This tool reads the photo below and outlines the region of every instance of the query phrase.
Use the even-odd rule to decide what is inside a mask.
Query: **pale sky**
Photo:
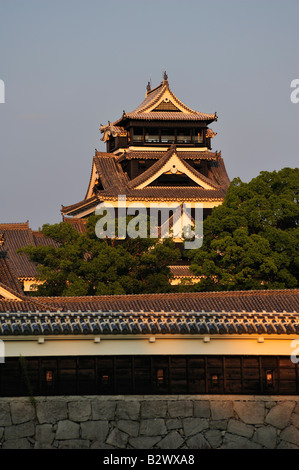
[[[171,89],[185,104],[198,111],[218,114],[219,120],[210,127],[218,134],[213,140],[213,151],[221,150],[230,179],[238,176],[247,182],[264,170],[269,171],[298,166],[299,105],[291,102],[291,81],[299,77],[298,57],[299,47],[299,0],[184,0],[115,0],[111,2],[97,0],[0,0],[0,78],[5,84],[5,103],[0,103],[0,222],[29,222],[32,229],[36,229],[46,223],[61,222],[60,206],[76,203],[84,198],[89,180],[94,149],[105,150],[99,130],[100,125],[118,119],[124,110],[131,111],[143,100],[147,83],[151,78],[152,88],[162,82],[162,71],[166,69]]]

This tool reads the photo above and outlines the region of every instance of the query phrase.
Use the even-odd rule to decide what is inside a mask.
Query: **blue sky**
[[[213,140],[213,150],[221,150],[230,178],[239,177],[246,182],[264,170],[271,171],[298,166],[299,104],[293,104],[290,99],[292,79],[298,78],[299,2],[295,0],[184,0],[133,0],[108,2],[100,0],[0,0],[0,77],[5,83],[5,104],[0,104],[0,222],[22,222],[28,220],[32,229],[61,221],[60,205],[69,205],[84,198],[89,180],[94,149],[105,150],[99,130],[100,125],[118,119],[124,110],[131,111],[143,100],[147,82],[151,79],[153,87],[161,83],[163,70],[167,71],[171,89],[185,104],[199,111],[218,114],[219,119],[212,127],[218,134]]]

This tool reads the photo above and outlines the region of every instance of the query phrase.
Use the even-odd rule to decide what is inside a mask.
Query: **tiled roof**
[[[125,136],[127,135],[127,131],[122,127],[118,126],[114,126],[110,124],[109,124],[105,126],[101,126],[100,130],[104,135],[102,139],[100,139],[104,142],[107,142],[105,141],[109,140],[111,134],[113,137],[120,136]]]
[[[167,187],[155,186],[157,187],[152,186],[141,189],[134,189],[130,190],[124,187],[121,191],[117,188],[113,187],[103,191],[99,191],[96,196],[86,199],[72,205],[62,207],[62,213],[71,216],[79,215],[84,211],[89,210],[94,211],[99,203],[103,201],[117,201],[119,195],[125,195],[127,201],[136,201],[140,200],[147,201],[172,201],[185,202],[194,201],[198,202],[211,201],[223,201],[225,194],[225,189],[206,189],[196,186],[181,187],[171,186]]]
[[[39,335],[132,335],[144,335],[148,334],[161,335],[196,335],[238,335],[247,334],[269,335],[276,334],[299,335],[299,315],[295,314],[282,316],[277,314],[270,315],[241,313],[228,314],[222,313],[188,313],[154,314],[150,313],[137,315],[132,312],[119,314],[90,313],[89,315],[75,314],[63,314],[58,316],[54,313],[42,314],[28,314],[12,315],[11,313],[2,315],[0,321],[0,336]]]
[[[126,117],[137,120],[147,120],[145,121],[153,120],[157,121],[158,120],[181,121],[201,121],[212,120],[217,119],[212,115],[207,115],[203,113],[195,113],[189,114],[171,111],[166,111],[162,112],[151,112],[145,113],[133,112],[126,114]]]
[[[223,200],[225,196],[225,192],[222,188],[216,189],[205,189],[197,186],[183,187],[170,186],[168,187],[153,186],[140,189],[133,189],[125,193],[126,197],[128,201],[141,200],[155,200],[153,201],[161,200],[186,202],[189,201],[195,201],[199,202],[206,201]],[[105,200],[115,199],[115,195],[111,194],[111,195],[107,192],[104,196]]]
[[[128,184],[129,188],[135,188],[147,180],[161,169],[174,154],[178,157],[178,158],[192,174],[199,178],[203,181],[211,186],[215,189],[218,188],[218,184],[216,184],[211,180],[203,175],[192,167],[186,162],[185,163],[180,153],[181,152],[176,152],[176,148],[173,144],[166,153],[156,162],[152,165],[146,170],[138,176],[132,180]],[[179,189],[179,187],[176,188]]]
[[[104,296],[74,297],[35,297],[34,302],[39,302],[39,307],[32,310],[32,306],[28,307],[28,304],[34,300],[27,297],[25,302],[18,302],[14,308],[12,304],[4,301],[0,301],[0,312],[13,311],[28,312],[54,310],[77,312],[96,312],[98,311],[107,312],[111,311],[116,312],[138,312],[142,311],[147,312],[170,312],[174,311],[179,312],[183,311],[188,312],[194,311],[201,312],[221,311],[230,312],[234,311],[257,312],[298,312],[299,300],[299,289],[292,289],[288,290],[235,291],[157,294],[122,295]]]
[[[135,159],[153,159],[153,160],[162,158],[165,154],[165,151],[148,151],[150,150],[145,151],[141,149],[139,150],[129,150],[122,154],[118,156],[118,160],[122,160],[124,156],[128,160]],[[206,151],[181,151],[177,148],[179,154],[182,159],[187,160],[216,160],[218,155],[221,153]]]
[[[126,176],[123,171],[119,162],[118,164],[117,157],[113,154],[109,154],[102,152],[97,152],[97,154],[94,158],[94,162],[97,170],[98,175],[104,188],[109,188],[115,186],[121,188],[126,185],[128,181]]]
[[[0,301],[0,335],[14,335],[79,334],[83,335],[94,334],[212,334],[299,334],[299,315],[298,310],[299,290],[277,290],[275,291],[214,292],[179,294],[157,294],[118,296],[53,298],[37,298],[31,301]]]
[[[63,217],[63,221],[67,223],[69,223],[76,229],[78,233],[85,234],[86,234],[86,219],[72,217],[68,218],[69,217]]]
[[[26,254],[17,253],[18,250],[29,245],[37,246],[42,245],[55,245],[54,241],[43,236],[40,232],[32,231],[29,226],[28,222],[25,223],[13,224],[0,224],[0,233],[4,239],[4,242],[2,246],[2,250],[7,252],[7,254],[12,271],[17,278],[34,277],[37,275],[36,267],[34,263],[30,261]]]
[[[93,196],[91,197],[83,200],[71,205],[67,206],[62,206],[61,210],[62,214],[75,215],[79,214],[84,210],[93,209],[94,207],[94,210],[100,201],[98,197],[97,196]]]
[[[195,276],[192,272],[191,274],[190,269],[188,265],[170,265],[169,268],[174,277],[180,278],[189,277],[201,277],[199,276]]]
[[[20,294],[24,294],[22,287],[19,281],[13,272],[8,258],[5,254],[5,253],[0,251],[0,284],[4,287],[5,287],[14,291],[14,293]]]
[[[161,152],[161,156],[157,161],[141,174],[130,181],[126,173],[124,173],[119,162],[121,156],[97,151],[94,161],[100,179],[105,190],[97,190],[96,194],[77,203],[67,206],[62,206],[62,214],[77,216],[83,211],[94,210],[101,201],[113,201],[117,200],[119,195],[125,195],[128,201],[141,200],[150,200],[155,201],[159,200],[188,201],[194,201],[201,202],[208,201],[223,200],[227,189],[230,183],[223,161],[220,154],[214,153],[215,157],[208,170],[208,176],[206,176],[192,167],[188,162],[189,157],[185,159],[184,152],[177,151],[173,144],[166,152]],[[207,184],[213,189],[205,189],[199,186],[177,186],[173,187],[159,186],[148,186],[142,189],[134,189],[139,185],[144,182],[162,168],[165,163],[170,159],[174,152],[190,172]],[[195,152],[199,154],[210,152]]]
[[[161,84],[152,90],[148,91],[146,97],[140,105],[136,109],[131,112],[127,113],[124,112],[122,117],[111,125],[115,126],[119,125],[124,119],[153,120],[180,120],[207,121],[211,122],[217,120],[216,114],[208,114],[196,111],[190,108],[180,101],[172,91],[170,90],[168,80],[164,80]],[[179,108],[179,111],[156,111],[154,106],[159,104],[166,93],[171,97],[171,102],[175,107]]]
[[[227,173],[223,158],[219,155],[217,158],[217,165],[213,165],[213,164],[209,167],[208,168],[208,177],[218,183],[224,190],[226,192],[230,184],[230,180]]]

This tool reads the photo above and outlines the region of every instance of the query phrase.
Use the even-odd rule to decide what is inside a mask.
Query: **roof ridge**
[[[29,221],[25,221],[27,222],[22,222],[4,223],[0,223],[0,230],[31,230],[29,226]]]
[[[136,298],[140,297],[144,298],[157,297],[157,298],[164,297],[190,297],[212,295],[220,295],[226,294],[238,297],[240,294],[248,296],[248,295],[259,294],[264,295],[269,294],[292,293],[299,294],[299,288],[295,288],[293,289],[266,289],[226,291],[219,291],[185,292],[163,293],[122,294],[111,295],[85,296],[63,297],[64,296],[42,297],[35,297],[38,299],[64,299],[68,300],[89,299],[108,299],[131,298]]]

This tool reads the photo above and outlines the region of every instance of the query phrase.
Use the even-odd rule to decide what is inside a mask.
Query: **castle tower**
[[[164,72],[164,78],[160,85],[152,89],[148,83],[145,98],[136,109],[128,113],[124,111],[119,119],[106,125],[101,125],[102,141],[106,143],[106,152],[96,152],[93,158],[91,176],[85,198],[80,202],[67,206],[62,206],[62,215],[66,217],[85,218],[92,214],[100,202],[109,202],[116,206],[119,195],[125,195],[127,203],[141,203],[147,207],[153,202],[182,203],[202,203],[205,216],[209,214],[214,206],[221,205],[230,182],[220,152],[211,152],[211,141],[215,134],[209,126],[218,119],[216,113],[210,114],[196,111],[183,104],[170,89],[167,75]]]

